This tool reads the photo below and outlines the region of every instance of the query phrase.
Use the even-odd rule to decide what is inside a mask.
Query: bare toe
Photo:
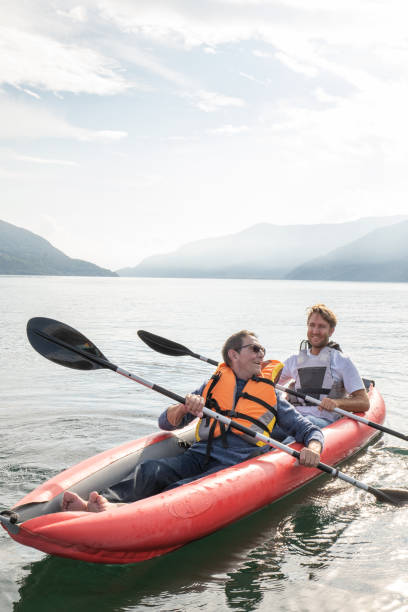
[[[63,496],[62,503],[62,511],[87,511],[87,502],[77,495],[77,494],[70,491],[66,491]]]
[[[94,491],[90,493],[87,505],[87,510],[90,512],[101,512],[116,508],[116,504],[112,504],[104,497],[97,492]]]

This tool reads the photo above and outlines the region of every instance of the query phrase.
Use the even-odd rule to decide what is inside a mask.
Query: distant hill
[[[238,233],[220,237],[192,242],[171,253],[148,257],[135,267],[121,269],[117,271],[120,276],[153,277],[199,277],[222,278],[259,278],[282,279],[288,277],[292,270],[305,262],[349,243],[380,227],[396,223],[408,218],[403,216],[393,217],[372,217],[350,222],[337,224],[291,225],[282,226],[270,224],[258,224]]]
[[[61,251],[55,248],[46,240],[32,232],[0,220],[0,274],[7,275],[56,275],[79,276],[118,276],[116,273],[82,260],[70,258]]]
[[[291,271],[285,278],[292,279],[317,280],[338,280],[392,282],[408,282],[408,220],[393,225],[380,228],[372,231],[363,237],[333,251],[322,257],[315,258]]]

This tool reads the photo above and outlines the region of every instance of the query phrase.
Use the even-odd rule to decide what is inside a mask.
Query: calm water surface
[[[0,506],[11,506],[30,490],[68,466],[104,450],[156,430],[157,417],[168,402],[164,397],[108,371],[81,372],[56,366],[35,353],[26,340],[25,325],[32,316],[46,316],[63,321],[84,333],[117,365],[182,394],[198,386],[211,372],[210,366],[190,358],[170,358],[151,351],[137,337],[137,329],[146,329],[177,341],[202,354],[218,359],[220,346],[229,334],[244,327],[257,332],[271,357],[283,359],[295,351],[304,335],[305,307],[320,300],[333,307],[340,321],[336,337],[345,351],[350,354],[364,376],[374,378],[387,403],[387,425],[408,433],[408,384],[408,285],[398,284],[176,279],[98,279],[47,277],[0,277],[0,312],[3,325],[0,340]],[[348,485],[323,479],[246,519],[167,556],[143,563],[125,566],[95,565],[52,557],[15,543],[0,529],[0,612],[86,611],[117,612],[140,610],[280,610],[285,611],[330,610],[408,610],[408,509],[380,505],[374,498]],[[408,487],[408,444],[387,435],[345,465],[343,470],[374,486]]]

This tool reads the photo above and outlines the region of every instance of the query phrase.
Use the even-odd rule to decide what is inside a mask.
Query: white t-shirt
[[[337,350],[333,350],[331,354],[331,373],[334,381],[342,382],[347,394],[350,394],[357,390],[364,389],[364,385],[356,367],[352,362],[350,358]],[[284,384],[292,379],[295,380],[297,376],[297,353],[286,359],[279,380],[279,384]],[[299,405],[295,408],[305,416],[312,414],[331,421],[337,420],[341,416],[334,412],[324,410],[322,411],[316,406],[303,406]],[[315,356],[311,354],[308,348],[307,353],[312,361]],[[288,394],[288,400],[290,403],[290,394]]]

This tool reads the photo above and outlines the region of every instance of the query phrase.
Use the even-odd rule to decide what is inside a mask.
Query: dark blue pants
[[[219,471],[227,466],[211,458],[205,463],[207,457],[188,448],[184,454],[173,457],[146,461],[140,464],[121,481],[101,492],[109,501],[114,502],[128,503],[142,499],[195,480],[205,475]]]

